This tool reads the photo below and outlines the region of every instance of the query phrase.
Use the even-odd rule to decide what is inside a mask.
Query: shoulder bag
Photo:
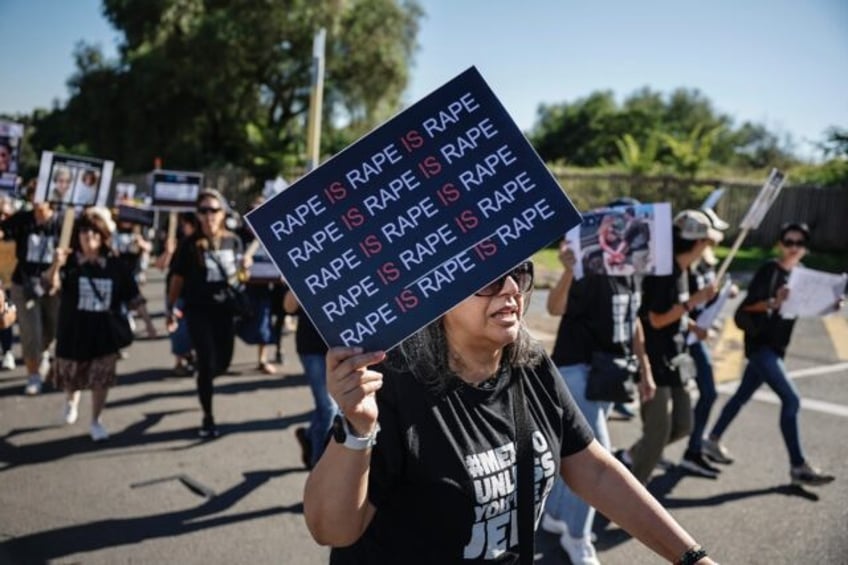
[[[535,531],[534,461],[532,442],[532,423],[526,405],[523,377],[519,377],[513,401],[513,415],[516,432],[516,456],[517,464],[516,479],[517,485],[516,489],[517,511],[519,558],[520,565],[533,565],[536,550],[534,545]]]
[[[229,283],[229,278],[223,266],[215,254],[210,248],[209,252],[211,258],[216,265],[225,283],[225,290],[226,296],[225,303],[235,318],[240,319],[245,319],[253,316],[253,307],[250,298],[247,294],[245,285],[240,283],[233,285]]]
[[[744,332],[749,339],[757,337],[767,326],[768,317],[765,313],[757,312],[758,313],[750,312],[743,308],[749,305],[744,299],[737,307],[734,313],[734,322],[737,327]],[[777,267],[775,266],[769,283],[767,295],[770,299],[775,292],[775,288],[778,272]]]

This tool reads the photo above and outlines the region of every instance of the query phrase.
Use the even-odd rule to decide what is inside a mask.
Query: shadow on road
[[[299,503],[288,506],[278,506],[247,512],[217,516],[236,505],[239,501],[270,480],[294,472],[302,472],[302,468],[290,468],[279,470],[252,471],[243,474],[244,480],[231,488],[193,508],[179,511],[127,518],[102,520],[39,532],[8,540],[0,557],[5,562],[16,564],[45,564],[52,560],[73,554],[94,552],[102,549],[135,544],[150,539],[181,536],[205,529],[225,526],[238,522],[259,519],[274,515],[303,512],[303,504]]]
[[[136,448],[178,441],[190,441],[163,449],[173,451],[190,449],[207,442],[197,437],[197,427],[155,432],[148,432],[166,417],[196,410],[192,409],[144,414],[144,419],[131,425],[122,431],[115,432],[107,442],[95,443],[85,434],[42,442],[17,445],[12,442],[15,437],[29,433],[40,431],[47,428],[24,428],[12,430],[0,439],[0,460],[4,465],[0,469],[0,473],[15,467],[48,462],[79,455],[92,454],[98,457],[125,456],[128,448]],[[310,412],[288,416],[219,425],[219,431],[225,436],[237,434],[283,430],[294,424],[308,421]]]

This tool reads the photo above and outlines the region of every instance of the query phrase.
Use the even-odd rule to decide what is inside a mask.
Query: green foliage
[[[229,164],[247,168],[260,177],[272,177],[304,149],[305,119],[308,108],[313,36],[321,26],[327,30],[323,129],[330,132],[340,120],[366,131],[399,106],[415,46],[421,10],[414,0],[153,0],[104,0],[104,14],[123,35],[118,61],[105,61],[99,49],[81,44],[76,51],[77,72],[69,81],[71,97],[66,106],[41,117],[33,141],[38,151],[62,145],[84,145],[99,156],[114,159],[124,170],[139,171],[150,169],[156,156],[171,168],[199,168]]]
[[[820,165],[802,165],[794,168],[789,171],[789,177],[792,183],[796,185],[807,185],[823,187],[840,187],[848,189],[848,159],[843,157],[832,159]]]
[[[713,163],[736,167],[763,168],[769,166],[786,167],[796,162],[790,152],[791,140],[782,140],[761,125],[746,123],[734,130],[731,117],[717,112],[708,98],[696,89],[676,89],[667,96],[645,87],[629,95],[619,106],[611,91],[598,91],[572,102],[541,105],[537,112],[537,121],[528,135],[543,159],[549,162],[587,167],[594,167],[613,162],[620,162],[626,170],[640,175],[644,169],[654,170],[659,167],[648,165],[646,152],[653,136],[666,142],[656,150],[656,161],[670,164],[675,171],[690,175]],[[633,151],[639,147],[639,159]],[[691,137],[697,131],[696,139]]]
[[[627,133],[620,139],[616,140],[616,145],[619,151],[620,161],[629,173],[633,175],[643,175],[650,174],[657,168],[658,136],[652,133],[649,136],[643,148],[631,134]]]

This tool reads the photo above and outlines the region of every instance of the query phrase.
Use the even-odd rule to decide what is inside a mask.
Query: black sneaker
[[[711,461],[722,464],[729,464],[733,463],[734,459],[726,447],[717,440],[712,440],[708,438],[704,438],[702,441],[702,454]]]
[[[210,439],[219,437],[219,432],[215,424],[214,419],[210,416],[204,416],[202,424],[198,432],[198,436],[203,439]]]
[[[809,463],[805,463],[799,466],[791,467],[790,474],[792,484],[796,486],[806,485],[811,486],[820,486],[832,482],[835,478],[834,476],[823,472],[819,469],[808,464]]]
[[[298,427],[295,431],[295,435],[301,449],[301,459],[305,468],[310,469],[312,468],[311,462],[312,456],[312,448],[310,439],[306,427]]]
[[[720,472],[718,468],[714,467],[708,463],[701,453],[692,452],[687,450],[684,455],[679,465],[681,468],[694,475],[709,478],[717,478]]]

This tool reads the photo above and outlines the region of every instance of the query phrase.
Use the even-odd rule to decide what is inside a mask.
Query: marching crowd
[[[777,242],[778,256],[759,267],[739,308],[752,322],[745,329],[746,367],[739,386],[711,428],[707,426],[717,397],[706,330],[695,323],[698,315],[719,293],[712,250],[728,227],[712,210],[684,210],[675,216],[672,229],[673,269],[669,276],[575,274],[576,255],[564,240],[558,249],[562,270],[546,301],[549,314],[562,317],[551,355],[529,337],[523,314],[535,274],[530,261],[518,266],[388,352],[326,346],[306,315],[297,317],[296,349],[314,397],[310,426],[295,431],[304,465],[311,470],[304,496],[304,514],[316,541],[333,546],[333,563],[393,562],[398,554],[407,562],[441,563],[520,554],[528,523],[557,534],[572,564],[599,563],[591,537],[595,507],[662,556],[677,564],[713,563],[706,553],[644,489],[669,443],[687,440],[680,469],[712,479],[735,458],[720,441],[741,409],[764,382],[781,398],[780,428],[788,455],[789,477],[795,485],[822,485],[835,478],[814,466],[803,451],[798,419],[800,398],[782,363],[795,321],[780,316],[788,275],[804,256],[810,232],[805,223],[784,224]],[[3,369],[13,369],[12,326],[16,319],[27,379],[24,394],[38,395],[46,379],[66,393],[62,416],[69,425],[77,420],[81,390],[92,390],[90,437],[98,442],[109,438],[102,416],[109,389],[116,384],[116,366],[139,318],[149,336],[158,334],[145,307],[144,274],[155,246],[136,225],[116,222],[108,208],[89,207],[77,216],[68,249],[58,247],[62,219],[49,203],[0,203],[0,236],[15,243],[16,266],[5,290],[0,336]],[[202,416],[197,433],[204,439],[218,436],[213,407],[215,378],[229,368],[236,336],[257,347],[257,370],[270,375],[278,370],[267,354],[276,345],[276,363],[282,361],[280,342],[287,314],[300,314],[299,303],[280,281],[249,276],[258,264],[269,262],[248,229],[228,224],[228,202],[218,191],[201,190],[194,211],[179,214],[176,240],[164,240],[152,265],[166,271],[166,326],[177,375],[195,375]],[[632,446],[613,451],[606,422],[616,400],[596,388],[623,373],[635,381],[643,434]],[[492,485],[495,462],[516,467],[514,495],[498,507],[496,495],[482,492]],[[511,524],[507,537],[494,535],[507,521]],[[639,205],[624,198],[611,206]],[[699,391],[693,408],[690,389]]]

